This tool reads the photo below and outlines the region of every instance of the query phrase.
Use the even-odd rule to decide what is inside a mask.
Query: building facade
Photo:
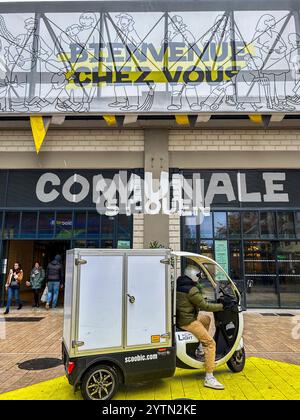
[[[155,241],[173,249],[202,253],[217,259],[225,252],[228,263],[228,271],[244,293],[245,304],[249,307],[275,307],[292,308],[299,307],[300,253],[300,204],[299,183],[300,131],[294,128],[277,129],[213,129],[197,128],[193,129],[161,128],[158,120],[156,128],[143,128],[115,130],[99,127],[77,129],[65,128],[50,130],[42,152],[36,157],[31,131],[23,128],[7,127],[1,130],[1,224],[2,282],[8,268],[16,258],[22,261],[25,273],[29,271],[33,260],[37,259],[45,262],[55,252],[62,252],[71,247],[147,248]],[[182,173],[186,179],[193,173],[201,173],[208,187],[212,174],[227,174],[231,178],[234,191],[238,172],[247,175],[248,194],[256,194],[256,201],[251,203],[240,203],[236,198],[228,202],[228,196],[219,195],[212,205],[211,215],[204,218],[204,222],[198,224],[195,216],[133,214],[111,217],[98,214],[92,202],[87,199],[77,205],[64,199],[62,191],[65,183],[74,173],[90,180],[99,173],[108,178],[121,171],[140,174],[150,169],[147,162],[151,162],[151,171],[161,172],[161,158],[164,162],[164,169],[171,173]],[[51,173],[57,175],[61,182],[55,188],[59,195],[54,201],[43,204],[36,195],[36,186],[42,175]],[[267,193],[263,177],[268,173],[284,175],[283,188],[283,202],[263,202],[263,196]],[[49,193],[54,188],[49,184]],[[26,124],[18,121],[19,126]]]
[[[257,2],[249,2],[248,8],[236,1],[228,2],[230,11],[224,11],[220,2],[200,1],[196,11],[207,17],[206,30],[196,39],[196,27],[192,17],[196,2],[186,2],[185,7],[175,0],[160,5],[133,1],[79,5],[74,1],[69,24],[62,32],[60,18],[53,24],[55,12],[68,15],[70,6],[63,3],[44,10],[42,5],[27,10],[29,16],[22,17],[11,4],[1,5],[0,34],[2,56],[0,135],[0,213],[1,302],[5,300],[4,285],[7,272],[15,260],[20,260],[26,277],[36,259],[45,266],[54,255],[75,247],[104,248],[146,248],[157,246],[205,254],[215,259],[227,270],[242,292],[245,307],[300,308],[300,110],[298,100],[298,79],[291,76],[298,49],[299,11],[293,1],[288,1],[283,10],[279,1],[268,1],[258,9]],[[109,215],[97,211],[94,194],[95,180],[111,180],[120,173],[143,178],[149,173],[158,181],[164,173],[190,180],[196,175],[200,179],[201,193],[210,206],[210,214],[200,220],[198,216],[160,213],[152,215],[144,211]],[[109,70],[118,79],[103,87],[86,63],[92,53],[101,57],[96,65],[115,66]],[[32,119],[35,115],[47,118],[51,123],[37,155]],[[151,31],[160,29],[166,36],[154,34],[144,45],[143,30],[138,18],[143,6],[151,18]],[[10,28],[15,16],[24,25],[35,53],[30,52],[25,41],[13,55],[13,45],[25,38]],[[132,85],[127,85],[122,70],[126,63],[115,62],[122,52],[122,45],[137,69],[126,71]],[[66,85],[66,72],[59,65],[76,65],[80,64],[72,75],[76,87],[71,95]],[[210,80],[216,69],[212,63],[219,60],[224,70],[222,80]],[[162,84],[156,66],[163,60],[163,75],[174,78]],[[171,73],[171,69],[179,59],[187,74]],[[242,29],[248,12],[255,16],[251,29]],[[139,55],[140,63],[130,57],[142,43],[145,49]],[[143,67],[151,67],[153,81],[146,81]],[[107,48],[108,56],[101,55],[100,48]],[[274,32],[271,42],[265,35]],[[99,69],[98,76],[109,78]],[[267,48],[266,57],[258,56]],[[260,124],[252,123],[256,116]],[[205,64],[198,69],[199,60]],[[24,51],[31,54],[24,58]]]

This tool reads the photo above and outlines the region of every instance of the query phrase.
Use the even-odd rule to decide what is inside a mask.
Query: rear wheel
[[[104,364],[100,364],[93,367],[87,371],[84,375],[82,379],[81,387],[81,391],[82,395],[85,400],[110,400],[114,396],[118,389],[119,383],[119,379],[117,371],[112,367]]]
[[[245,365],[246,359],[245,349],[243,348],[235,352],[231,358],[227,363],[228,368],[233,372],[236,373],[240,372],[244,369]]]

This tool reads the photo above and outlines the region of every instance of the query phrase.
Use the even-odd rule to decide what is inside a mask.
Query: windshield
[[[210,263],[203,263],[204,267],[207,269],[210,274],[212,278],[216,283],[219,282],[228,282],[229,280],[229,279],[225,272],[218,267],[217,265]]]
[[[232,284],[229,277],[225,272],[216,265],[211,263],[204,263],[203,265],[205,268],[210,274],[212,278],[216,284],[216,291],[215,289],[216,299],[217,299],[224,294],[228,295],[234,298],[236,298],[237,297]]]

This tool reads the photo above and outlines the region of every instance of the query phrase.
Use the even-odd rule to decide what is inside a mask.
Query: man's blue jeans
[[[58,297],[60,288],[60,282],[58,281],[49,281],[48,284],[48,292],[47,303],[50,304],[52,299],[52,308],[55,308],[57,304]]]
[[[18,307],[20,304],[20,290],[19,288],[15,288],[9,287],[8,290],[8,297],[6,309],[9,309],[12,303],[13,298],[15,298],[16,304]]]

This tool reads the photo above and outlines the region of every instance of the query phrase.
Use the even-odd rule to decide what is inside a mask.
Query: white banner
[[[226,112],[233,113],[283,113],[300,112],[300,74],[299,63],[300,35],[296,31],[299,12],[277,11],[194,12],[156,12],[48,13],[26,14],[0,13],[0,110],[2,114],[52,113],[75,114],[79,113],[104,114],[148,113],[161,114]]]

